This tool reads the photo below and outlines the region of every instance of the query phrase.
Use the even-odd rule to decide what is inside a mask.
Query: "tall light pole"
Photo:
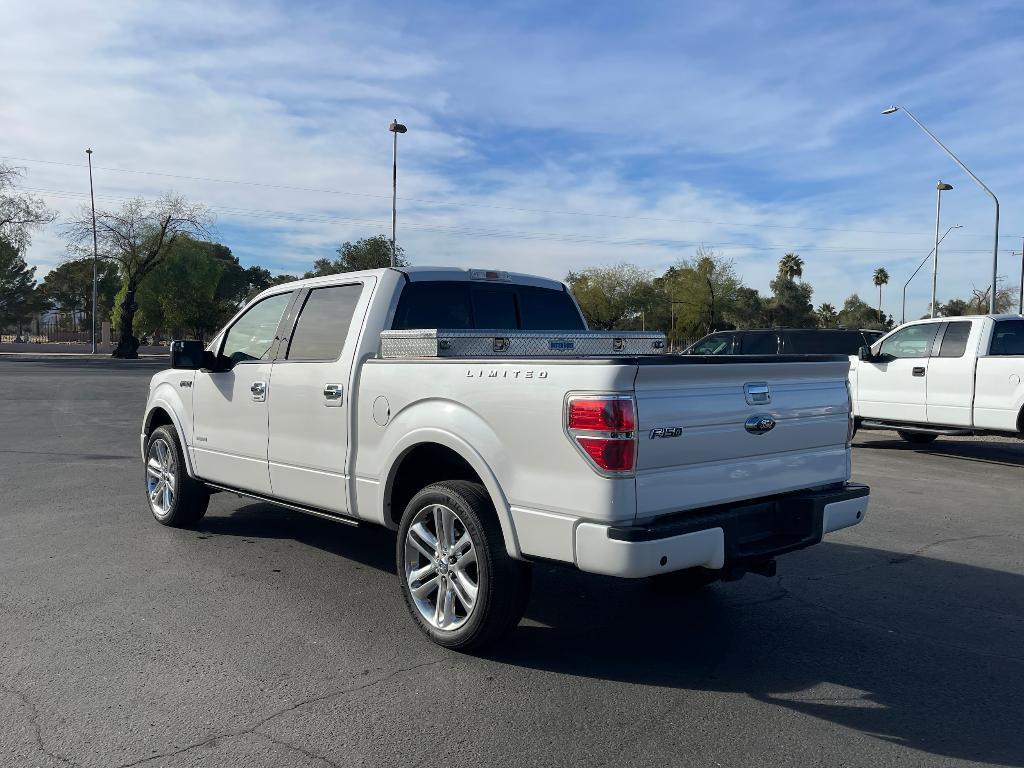
[[[909,277],[903,287],[903,294],[902,309],[901,324],[906,322],[906,292],[909,284],[932,255],[933,251],[930,251]],[[948,228],[939,240],[940,244],[952,230],[962,228],[962,225],[955,225]]]
[[[901,110],[910,119],[950,157],[966,173],[991,197],[995,205],[995,219],[993,253],[992,274],[992,287],[990,299],[990,312],[995,314],[997,281],[999,234],[999,200],[990,189],[947,147],[905,107],[893,105],[883,111],[882,115],[889,115]]]
[[[397,117],[389,124],[389,131],[393,133],[393,191],[392,224],[391,253],[390,264],[393,268],[396,264],[396,221],[397,191],[397,138],[398,134],[407,132],[407,127],[397,121]]]
[[[87,147],[86,152],[88,161],[92,218],[92,223],[94,250],[91,313],[91,354],[97,354],[97,337],[96,330],[97,308],[98,255],[95,205],[91,159],[92,149]]]
[[[935,244],[933,250],[933,269],[931,303],[931,318],[936,316],[938,252],[940,240],[939,236],[941,201],[941,192],[954,189],[951,184],[944,183],[940,180],[936,183],[937,196],[935,230]]]

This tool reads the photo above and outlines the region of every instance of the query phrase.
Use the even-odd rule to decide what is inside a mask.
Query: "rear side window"
[[[773,355],[778,354],[779,350],[778,334],[774,332],[749,332],[743,334],[741,345],[741,354],[748,355],[760,354],[763,355]]]
[[[942,339],[938,356],[954,358],[963,356],[966,350],[967,342],[971,331],[972,323],[968,321],[952,322],[948,324]]]
[[[475,282],[424,281],[408,283],[403,289],[392,326],[396,330],[427,328],[457,329],[548,330],[584,330],[585,326],[570,295],[565,291],[528,286],[480,284]]]
[[[725,355],[732,354],[732,350],[733,334],[722,334],[709,336],[699,341],[689,350],[688,354],[701,355]]]
[[[1024,320],[1007,320],[996,322],[990,348],[990,355],[1024,355]]]
[[[354,284],[312,289],[310,292],[299,315],[286,358],[292,361],[333,361],[340,357],[356,306],[362,291],[362,284]]]
[[[796,354],[832,354],[853,355],[857,354],[859,347],[864,345],[863,338],[859,331],[848,331],[834,330],[818,331],[808,330],[806,331],[792,331],[787,333],[789,351]]]

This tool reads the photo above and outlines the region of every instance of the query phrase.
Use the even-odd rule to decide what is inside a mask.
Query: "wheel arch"
[[[387,464],[389,468],[381,496],[381,519],[386,527],[397,530],[405,506],[415,493],[428,485],[445,480],[463,479],[481,483],[494,507],[508,554],[515,558],[522,558],[512,519],[509,504],[494,474],[481,455],[459,436],[441,429],[421,429],[409,434],[394,448]]]
[[[190,448],[190,434],[184,430],[182,420],[173,403],[163,397],[153,397],[148,404],[143,423],[143,431],[141,437],[141,446],[144,459],[145,457],[146,443],[150,434],[157,428],[168,424],[174,427],[181,441],[181,447],[185,460],[187,473],[191,477],[196,478]]]

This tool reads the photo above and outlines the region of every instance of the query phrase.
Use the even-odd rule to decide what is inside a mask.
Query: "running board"
[[[208,487],[221,491],[232,493],[285,508],[305,514],[355,527],[359,527],[361,523],[359,520],[316,508],[304,506],[284,501],[252,492],[208,482],[202,481]]]
[[[906,432],[926,434],[933,434],[943,436],[970,436],[975,434],[974,430],[948,427],[928,427],[870,420],[864,420],[859,423],[859,428],[869,430],[896,430]]]

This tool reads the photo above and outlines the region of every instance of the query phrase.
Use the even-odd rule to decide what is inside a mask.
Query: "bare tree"
[[[0,163],[0,238],[6,241],[18,251],[23,251],[30,241],[32,231],[53,221],[57,215],[48,208],[42,200],[27,194],[16,192],[17,181],[24,175],[24,170]]]
[[[208,240],[212,217],[205,207],[175,195],[168,194],[153,202],[138,198],[127,200],[118,211],[96,211],[97,238],[100,258],[117,263],[122,285],[118,315],[119,340],[112,357],[136,359],[139,341],[133,334],[133,320],[138,307],[135,298],[139,286],[151,271],[161,263],[179,238],[186,236],[201,240]],[[89,209],[83,208],[78,218],[68,224],[65,235],[71,250],[88,255],[92,246],[92,221]]]

